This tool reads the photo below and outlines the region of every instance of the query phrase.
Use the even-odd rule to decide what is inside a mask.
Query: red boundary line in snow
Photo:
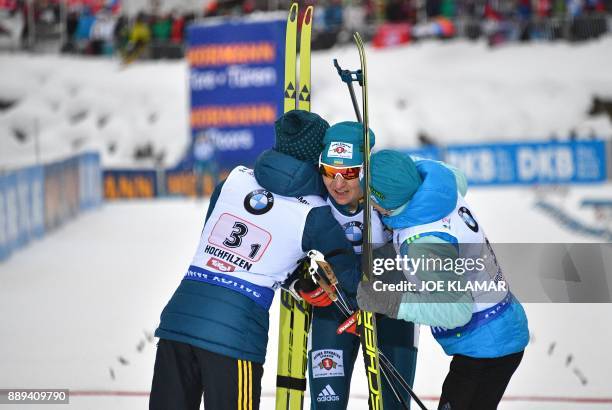
[[[504,396],[503,401],[516,401],[539,402],[551,402],[574,403],[609,404],[612,404],[612,397],[570,397],[548,396]],[[140,391],[84,390],[70,390],[70,396],[85,396],[96,397],[111,396],[115,397],[119,396],[128,397],[145,397],[149,396],[149,392]],[[440,397],[432,396],[422,396],[421,399],[428,401],[438,401]],[[351,397],[362,399],[367,399],[366,395],[355,395]],[[263,397],[274,397],[273,393],[263,393]]]

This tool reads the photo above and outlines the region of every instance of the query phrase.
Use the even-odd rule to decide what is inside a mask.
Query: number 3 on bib
[[[270,243],[272,237],[269,232],[247,221],[229,213],[223,213],[219,218],[213,229],[209,238],[208,242],[214,245],[228,249],[240,256],[256,263],[262,257]]]

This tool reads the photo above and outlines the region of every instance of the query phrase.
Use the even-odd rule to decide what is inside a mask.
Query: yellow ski
[[[370,280],[372,261],[371,218],[370,209],[370,142],[368,114],[367,75],[364,45],[360,33],[354,33],[354,39],[359,52],[361,70],[362,112],[364,147],[364,163],[363,167],[364,177],[364,209],[369,210],[364,212],[362,266],[363,271],[362,280],[366,281]],[[369,389],[368,404],[370,410],[383,410],[381,376],[377,335],[376,317],[372,312],[360,311],[358,323],[362,349]]]
[[[284,88],[284,112],[287,112],[296,108],[296,76],[297,78],[296,68],[297,50],[296,52],[297,34],[297,27],[298,7],[298,3],[293,3],[290,9],[287,22],[285,52],[285,65]]]
[[[311,306],[305,302],[296,300],[289,292],[281,289],[278,360],[277,371],[276,410],[302,410],[306,385],[307,357],[308,337],[311,321]],[[287,22],[285,54],[284,113],[295,109],[310,110],[310,44],[313,10],[312,5],[307,8],[303,20],[300,45],[300,82],[297,81],[296,60],[298,6],[296,2],[291,6]]]
[[[311,99],[311,36],[313,17],[313,6],[308,6],[304,15],[301,29],[300,50],[300,58],[299,87],[300,91],[298,97],[298,108],[302,110],[310,111]]]

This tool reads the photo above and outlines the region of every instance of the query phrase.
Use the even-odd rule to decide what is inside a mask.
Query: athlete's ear
[[[374,209],[384,216],[388,216],[393,212],[390,210],[388,210],[382,207],[374,201],[371,201],[371,204]]]

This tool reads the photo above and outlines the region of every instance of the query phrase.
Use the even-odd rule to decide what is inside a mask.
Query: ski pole
[[[381,371],[384,367],[389,372],[400,385],[413,399],[422,410],[428,410],[407,382],[391,362],[381,350],[377,348],[379,356],[381,359]],[[337,297],[333,302],[334,304],[345,317],[348,318],[354,314],[355,310],[350,308],[349,304],[346,297],[339,284],[335,284],[335,290]],[[387,380],[397,398],[403,404],[405,408],[409,408],[405,403],[402,397],[398,395],[389,376],[383,370],[383,375]],[[311,272],[311,276],[317,276],[319,280],[323,281],[328,280],[325,275],[321,275],[317,272]]]
[[[401,386],[412,398],[422,410],[428,410],[407,382],[391,362],[382,351],[378,349],[379,356],[382,360],[381,361],[382,368],[386,368]],[[342,297],[340,289],[336,289],[338,296],[338,300],[333,303],[347,319],[356,312],[349,309],[345,310],[345,305],[348,305],[343,295]],[[391,380],[383,373],[391,386],[392,384]],[[403,403],[403,400],[399,400]]]
[[[352,71],[342,69],[336,59],[334,59],[334,65],[342,81],[347,84],[353,106],[358,122],[363,123],[356,98],[353,86],[353,82],[358,82],[363,88],[363,74],[361,70]],[[396,379],[415,401],[422,410],[427,410],[427,409],[405,380],[380,349],[378,349],[379,356],[384,360],[380,361],[382,365],[387,367]],[[354,311],[348,308],[348,304],[346,300],[342,295],[339,288],[337,289],[339,297],[334,303],[347,318],[354,314]]]
[[[405,409],[410,409],[402,396],[397,392],[397,388],[391,379],[391,377],[409,394],[422,410],[428,410],[407,382],[391,362],[381,350],[377,348],[380,359],[381,371],[395,396]],[[313,280],[325,289],[329,295],[331,282],[328,275],[334,271],[325,270],[326,264],[323,255],[316,251],[309,251],[308,256],[311,261],[311,265],[308,270]],[[347,299],[334,276],[334,283],[333,284],[336,298],[329,297],[334,304],[345,318],[348,318],[355,314],[355,310],[351,308]],[[318,272],[321,267],[325,273],[324,276]]]
[[[381,361],[381,371],[383,376],[387,381],[395,397],[400,403],[405,410],[410,410],[410,409],[409,405],[401,394],[396,390],[396,386],[392,383],[389,375],[388,375],[384,365],[382,364],[383,362]],[[379,351],[379,355],[380,357],[380,353]]]
[[[361,85],[362,83],[362,79],[361,70],[352,71],[348,70],[343,70],[338,63],[337,59],[334,59],[334,65],[337,71],[340,76],[342,81],[346,83],[349,90],[350,95],[353,106],[358,122],[362,122],[361,115],[358,105],[352,82],[356,81]]]

